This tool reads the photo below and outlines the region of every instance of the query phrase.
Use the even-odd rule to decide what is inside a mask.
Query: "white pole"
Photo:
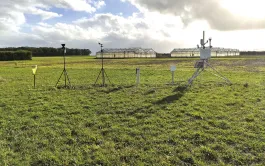
[[[174,71],[172,71],[172,84],[174,84]]]
[[[136,68],[136,84],[139,85],[140,83],[140,68]]]

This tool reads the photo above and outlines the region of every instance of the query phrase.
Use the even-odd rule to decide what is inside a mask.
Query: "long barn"
[[[153,49],[149,48],[142,48],[138,47],[140,48],[109,48],[103,49],[103,52],[102,54],[101,51],[99,51],[96,53],[96,57],[99,58],[101,58],[103,53],[103,55],[103,58],[154,58],[156,57],[156,53]]]
[[[199,57],[200,55],[200,49],[198,48],[179,48],[177,49],[173,49],[175,50],[171,51],[171,57]],[[234,49],[224,48],[214,47],[213,49],[212,47],[211,53],[212,57],[227,56],[238,56],[240,55],[240,51],[238,49]]]

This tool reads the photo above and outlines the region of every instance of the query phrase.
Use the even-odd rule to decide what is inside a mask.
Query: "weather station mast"
[[[103,44],[101,43],[97,43],[100,45],[101,57],[101,66],[102,66],[97,78],[94,84],[95,85],[96,85],[99,79],[100,75],[102,75],[102,82],[101,86],[104,87],[106,86],[106,77],[109,82],[110,83],[111,83],[109,78],[104,68],[104,63],[103,50],[104,52],[103,48]]]
[[[64,88],[68,88],[67,87],[71,88],[71,84],[70,79],[67,72],[66,67],[66,59],[65,57],[66,53],[66,49],[65,44],[61,44],[62,46],[63,53],[64,63],[64,68],[55,86],[56,88],[62,76],[64,75],[64,84],[65,82]],[[68,86],[67,84],[68,81]]]
[[[216,74],[212,73],[214,75],[225,80],[227,83],[232,84],[230,80],[225,77],[219,72],[209,63],[209,59],[211,58],[211,52],[213,47],[212,46],[212,38],[209,38],[205,43],[205,31],[203,31],[203,37],[200,41],[200,45],[202,46],[197,45],[198,50],[199,48],[200,54],[200,60],[196,62],[194,68],[198,68],[197,69],[190,79],[188,81],[187,87],[191,85],[196,78],[208,67],[212,69]],[[206,45],[208,42],[209,44],[209,46],[207,48]]]

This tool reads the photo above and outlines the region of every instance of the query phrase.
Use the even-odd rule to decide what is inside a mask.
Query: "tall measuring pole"
[[[205,46],[207,42],[208,44],[208,39],[205,43],[205,31],[203,31],[203,37],[200,42],[202,50],[203,49],[205,49]]]
[[[65,45],[62,45],[64,58],[64,71],[66,71],[66,65],[65,54],[66,50]],[[64,74],[65,82],[65,88],[67,85],[66,74]]]
[[[102,65],[102,70],[103,68],[103,44],[99,43],[101,49],[101,53]]]
[[[105,74],[104,69],[103,56],[103,44],[99,43],[101,49],[101,53],[102,65],[101,71],[102,75],[102,86],[105,86]]]
[[[65,44],[61,44],[62,46],[63,53],[64,63],[64,67],[63,71],[58,80],[55,86],[57,87],[58,84],[63,74],[64,76],[65,86],[64,86],[66,89],[67,85],[67,79],[68,81],[69,87],[71,87],[71,84],[70,79],[66,70],[66,60],[65,56],[66,52]]]
[[[203,31],[203,44],[205,41],[205,31]]]
[[[106,84],[106,77],[110,83],[110,81],[107,75],[107,74],[104,69],[103,54],[103,44],[99,43],[98,44],[100,45],[101,51],[101,57],[102,67],[98,76],[95,82],[95,84],[96,84],[101,74],[102,74],[102,86],[104,87]]]

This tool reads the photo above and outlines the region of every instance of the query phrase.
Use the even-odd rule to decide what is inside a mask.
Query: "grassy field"
[[[264,165],[265,158],[265,57],[254,57],[220,58],[214,58],[210,62],[219,71],[234,83],[229,86],[222,80],[212,75],[209,68],[187,89],[183,88],[195,70],[193,66],[197,59],[176,58],[168,59],[111,59],[105,60],[105,69],[110,79],[113,84],[106,87],[93,86],[101,67],[101,60],[90,57],[67,57],[67,70],[74,88],[70,89],[54,88],[56,83],[63,69],[61,57],[45,58],[35,58],[31,61],[24,61],[0,62],[0,165]],[[140,86],[135,86],[135,67],[141,67],[141,82]],[[33,78],[31,69],[33,65],[38,65],[36,89],[33,89]],[[170,67],[173,63],[178,66],[175,75],[176,84],[172,85]],[[64,84],[62,79],[60,86]]]

